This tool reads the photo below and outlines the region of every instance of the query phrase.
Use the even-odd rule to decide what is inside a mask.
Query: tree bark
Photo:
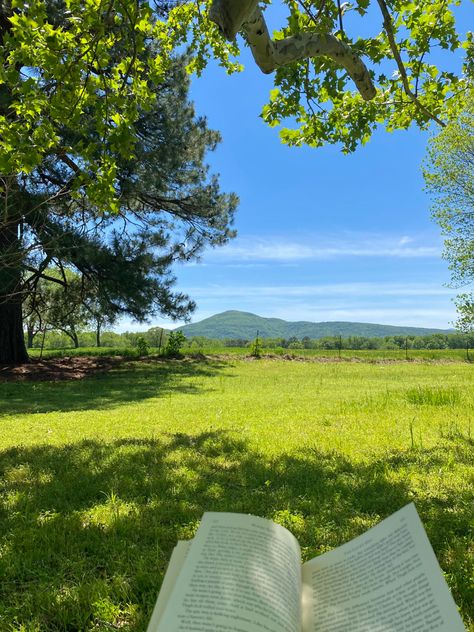
[[[19,234],[20,218],[9,218],[10,211],[6,203],[5,221],[0,221],[0,364],[21,364],[29,361],[24,339],[23,328],[21,278],[21,254]]]
[[[79,342],[77,333],[73,325],[71,325],[70,330],[62,327],[57,328],[66,335],[72,340],[75,349],[79,347]]]
[[[376,91],[369,73],[366,67],[356,52],[348,45],[331,34],[327,33],[305,32],[279,40],[272,40],[269,34],[267,26],[257,0],[213,0],[209,12],[209,19],[216,23],[220,31],[227,39],[232,40],[238,31],[242,31],[250,45],[255,62],[265,74],[273,72],[276,68],[284,66],[298,60],[322,56],[329,57],[340,67],[345,69],[354,82],[363,99],[368,101],[375,97]]]
[[[0,182],[0,294],[0,364],[20,364],[30,362],[26,348],[23,331],[22,294],[22,257],[20,236],[21,214],[15,206],[15,194],[18,190],[16,178],[12,176],[4,176]],[[12,11],[10,2],[0,2],[0,45],[3,45],[5,36],[13,28],[10,19]],[[7,115],[11,97],[10,90],[3,84],[0,88],[0,115]]]
[[[96,346],[99,348],[101,345],[101,341],[100,337],[101,331],[101,324],[99,320],[100,319],[97,319],[96,330]]]
[[[2,302],[0,302],[0,364],[20,364],[29,362],[29,359],[24,340],[22,324],[22,310],[20,301],[5,300],[3,296]]]
[[[265,74],[270,73],[277,68],[298,60],[321,56],[329,57],[340,67],[345,69],[354,82],[363,99],[367,101],[375,97],[376,91],[369,73],[366,67],[358,55],[347,44],[328,33],[320,33],[305,32],[279,40],[271,40],[261,9],[257,6],[253,14],[242,26],[242,30],[246,35],[256,63]]]
[[[34,327],[32,326],[27,325],[26,329],[27,333],[27,349],[29,349],[33,348],[34,340],[35,337],[37,333],[34,329]]]

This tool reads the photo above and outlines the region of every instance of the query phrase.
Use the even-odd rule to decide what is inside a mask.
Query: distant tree
[[[38,279],[36,283],[24,301],[22,306],[23,312],[23,321],[26,331],[26,336],[27,340],[26,345],[29,350],[33,347],[36,336],[41,333],[46,331],[46,324],[44,321],[44,317],[46,310],[46,298],[45,294],[47,281],[43,279]]]
[[[428,190],[433,196],[433,216],[440,226],[445,237],[444,257],[449,261],[453,285],[457,287],[473,285],[474,281],[474,88],[472,88],[465,100],[464,110],[455,121],[451,122],[441,133],[430,141],[428,155],[424,168],[424,173]],[[460,316],[460,322],[469,321],[469,315],[474,299],[473,294],[465,293],[459,296],[456,302]]]
[[[89,321],[90,315],[83,302],[82,285],[80,276],[69,270],[58,271],[48,270],[48,278],[44,279],[43,288],[44,299],[42,317],[46,328],[62,332],[70,338],[75,348],[79,347],[78,333],[80,329],[85,328]]]
[[[95,343],[97,347],[101,347],[101,333],[104,328],[113,326],[117,321],[120,312],[113,303],[107,300],[107,297],[101,291],[101,280],[88,277],[82,277],[82,287],[77,299],[81,301],[78,307],[81,311],[85,310],[87,317],[87,325],[94,327],[95,337]]]
[[[456,304],[458,311],[458,317],[454,324],[457,329],[464,334],[470,334],[474,333],[474,293],[462,294],[457,298]]]
[[[144,334],[146,339],[148,343],[151,347],[155,347],[157,348],[163,345],[166,341],[167,335],[164,329],[160,327],[152,327]]]
[[[301,342],[296,336],[293,336],[288,339],[287,349],[301,349],[303,346]]]

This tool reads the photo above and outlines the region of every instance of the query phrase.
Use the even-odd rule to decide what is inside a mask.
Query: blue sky
[[[430,218],[430,201],[423,189],[421,166],[429,134],[415,130],[390,134],[379,130],[367,145],[347,157],[336,147],[315,148],[288,148],[280,143],[277,129],[266,126],[259,115],[272,87],[272,78],[261,74],[245,49],[243,53],[244,72],[230,76],[214,64],[210,65],[201,78],[193,78],[191,93],[198,114],[207,116],[209,126],[222,132],[223,142],[208,158],[212,171],[219,173],[222,190],[235,192],[241,197],[235,224],[239,236],[223,248],[205,251],[200,262],[176,267],[177,289],[187,292],[198,304],[192,323],[225,310],[235,309],[288,320],[332,321],[337,320],[448,328],[456,317],[452,299],[457,291],[446,287],[450,277],[446,262],[441,257],[443,246],[439,228]],[[152,325],[175,327],[178,323],[156,318],[149,325],[123,324],[123,328],[142,329]]]

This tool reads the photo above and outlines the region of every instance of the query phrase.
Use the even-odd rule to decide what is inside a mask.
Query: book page
[[[259,632],[301,632],[300,596],[301,592],[301,562],[299,545],[291,533],[282,527],[262,518],[241,514],[219,513],[206,513],[191,546],[184,567],[179,575],[156,632]]]
[[[303,632],[464,632],[465,629],[419,517],[413,502],[354,540],[303,565]]]
[[[161,586],[158,598],[154,607],[153,612],[146,632],[153,632],[157,629],[158,625],[170,596],[188,553],[192,541],[179,541],[174,548]]]

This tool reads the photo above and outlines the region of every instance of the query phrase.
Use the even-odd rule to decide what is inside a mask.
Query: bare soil
[[[4,365],[0,366],[0,382],[5,381],[47,381],[78,380],[99,373],[107,372],[107,371],[123,362],[127,359],[120,356],[115,356],[111,357],[66,357],[47,359],[40,359],[34,358],[28,363],[14,366],[10,365]]]
[[[29,363],[18,365],[0,365],[0,382],[13,381],[47,381],[78,380],[101,373],[105,373],[127,362],[170,361],[160,356],[147,356],[140,358],[134,358],[119,356],[80,357],[68,356],[59,358],[44,359],[32,358]],[[454,360],[429,360],[420,358],[407,360],[393,359],[376,359],[349,357],[294,356],[289,354],[282,355],[270,354],[262,354],[261,359],[250,356],[239,356],[228,354],[205,355],[201,353],[197,353],[190,356],[181,356],[172,360],[176,362],[198,362],[247,361],[272,360],[313,363],[344,363],[397,364],[405,363],[416,364],[446,364],[454,362]]]

